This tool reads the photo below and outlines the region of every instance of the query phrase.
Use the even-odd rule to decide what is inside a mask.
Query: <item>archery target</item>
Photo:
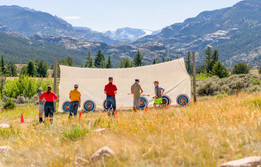
[[[108,108],[107,103],[108,103],[106,99],[103,104],[104,110],[108,110]],[[112,110],[112,104],[110,107],[110,110]]]
[[[189,102],[189,97],[186,95],[179,95],[177,98],[177,104],[181,105],[182,106],[186,106]]]
[[[63,111],[65,112],[69,112],[71,109],[71,102],[69,101],[65,101],[63,104]]]
[[[167,106],[171,104],[171,100],[169,96],[165,95],[163,95],[162,98],[162,104],[163,106]]]
[[[148,106],[148,102],[147,98],[143,97],[140,97],[140,107],[138,108],[143,109],[145,108],[145,105]]]
[[[95,102],[91,100],[88,100],[84,102],[84,106],[83,106],[85,111],[88,112],[95,111],[96,107],[96,106]]]

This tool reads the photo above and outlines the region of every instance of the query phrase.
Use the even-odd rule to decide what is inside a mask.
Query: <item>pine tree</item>
[[[132,67],[132,64],[130,60],[128,60],[130,59],[126,57],[124,60],[123,66],[124,68],[128,68]]]
[[[16,77],[17,75],[17,66],[11,62],[9,62],[6,67],[6,72],[8,76],[12,77]]]
[[[217,49],[215,49],[212,56],[212,64],[216,64],[219,60],[219,54]]]
[[[168,59],[165,61],[169,62],[167,61],[172,61],[172,58],[166,58]]]
[[[107,61],[106,64],[106,68],[112,68],[111,57],[109,56]]]
[[[93,60],[91,56],[91,52],[89,50],[87,58],[87,63],[86,61],[85,67],[92,68],[93,68]]]
[[[162,57],[162,62],[165,62],[166,61],[164,57]]]
[[[259,74],[261,74],[261,68],[260,66],[258,70]]]
[[[66,60],[69,66],[75,66],[75,64],[73,58],[69,57],[67,57]]]
[[[179,59],[179,55],[176,55],[176,59]]]
[[[210,46],[209,45],[205,51],[206,58],[205,59],[206,65],[206,69],[207,73],[210,73],[212,70],[214,64],[213,63],[212,52],[213,52]]]
[[[40,77],[44,77],[44,78],[48,76],[48,66],[43,60],[39,60],[41,61],[38,61],[37,66],[37,76]]]
[[[35,66],[33,61],[29,61],[27,67],[27,72],[28,76],[32,76],[31,77],[35,76],[36,71]]]
[[[1,67],[1,72],[2,74],[6,74],[5,63],[4,56],[2,54],[1,59],[0,65]]]
[[[187,58],[185,62],[187,71],[189,74],[192,74],[192,62],[191,57],[192,59],[191,54],[190,50],[187,54]]]
[[[213,67],[211,74],[212,75],[218,76],[219,78],[223,78],[228,77],[229,73],[226,67],[225,67],[219,60]]]
[[[157,60],[154,58],[152,62],[152,64],[157,64]]]
[[[141,56],[141,52],[138,50],[133,60],[133,65],[136,67],[141,66],[145,63],[141,60],[143,60],[143,56]]]
[[[103,67],[103,63],[105,59],[105,57],[101,50],[102,49],[99,49],[96,55],[94,62],[94,66],[97,68],[103,68],[102,65]]]

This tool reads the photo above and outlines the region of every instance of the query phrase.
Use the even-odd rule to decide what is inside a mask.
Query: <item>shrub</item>
[[[223,98],[229,96],[226,94],[219,94],[215,97],[219,98]]]
[[[258,70],[259,74],[261,74],[261,68],[260,66]]]
[[[15,102],[10,99],[9,99],[4,103],[3,108],[6,109],[12,109],[16,108],[16,106]]]
[[[233,69],[232,72],[232,74],[248,74],[250,70],[248,66],[247,65],[247,64],[241,62],[241,63],[236,64]]]
[[[245,103],[254,105],[256,107],[260,109],[261,107],[261,97],[256,97],[254,98],[253,98],[245,100]]]
[[[75,141],[76,139],[84,137],[88,132],[89,134],[89,130],[85,128],[81,128],[77,126],[74,126],[70,129],[66,130],[62,133],[64,138],[71,139],[69,140]]]
[[[16,104],[23,104],[28,103],[28,98],[26,98],[23,96],[18,96],[17,99]]]

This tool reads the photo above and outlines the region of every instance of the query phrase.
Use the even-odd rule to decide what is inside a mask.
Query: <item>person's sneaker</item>
[[[108,116],[111,116],[110,110],[108,113],[107,111]]]

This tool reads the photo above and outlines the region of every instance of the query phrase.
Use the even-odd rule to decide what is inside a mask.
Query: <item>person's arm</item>
[[[81,106],[81,95],[79,98],[79,109]]]
[[[117,87],[115,85],[115,89],[114,93],[116,96],[117,92]]]
[[[140,95],[143,93],[143,89],[141,87],[140,92],[141,90]]]
[[[104,92],[106,94],[107,94],[107,90],[105,85]]]
[[[40,96],[40,100],[44,102],[46,101],[43,99],[45,97],[45,93],[44,93]]]
[[[71,91],[69,94],[69,98],[71,101]]]
[[[54,98],[54,101],[55,103],[58,98],[56,94],[54,92],[53,94]]]
[[[165,90],[165,89],[162,88],[162,96],[164,94]]]

